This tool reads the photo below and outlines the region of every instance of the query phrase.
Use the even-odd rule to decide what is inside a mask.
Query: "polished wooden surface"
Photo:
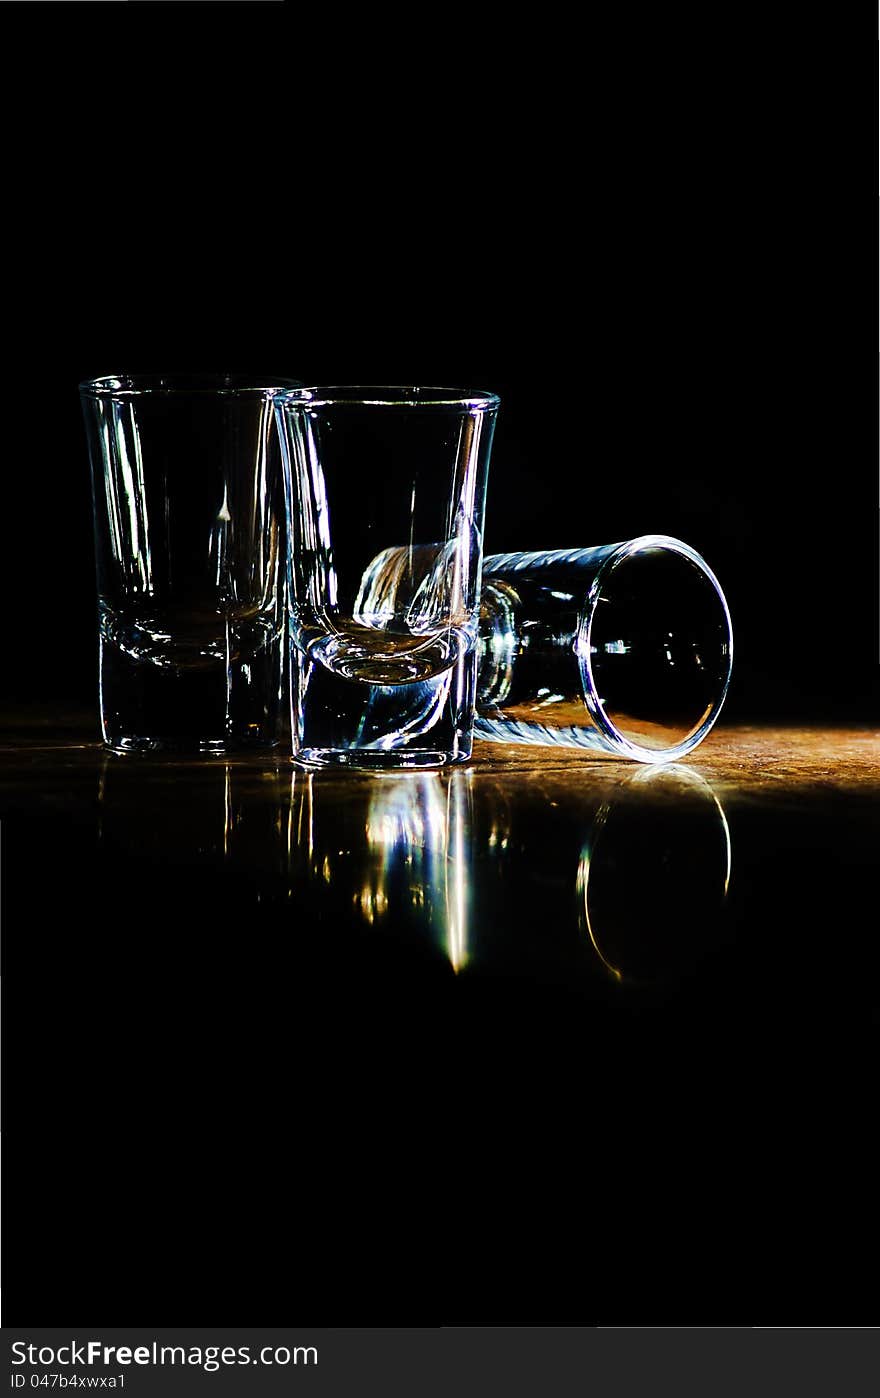
[[[96,742],[92,714],[12,714],[0,743],[6,951],[14,1083],[7,1103],[14,1196],[39,1198],[9,1262],[8,1323],[106,1322],[305,1324],[872,1324],[872,1304],[852,1263],[852,1238],[871,1234],[878,965],[876,917],[880,732],[867,728],[718,726],[685,763],[654,769],[574,751],[479,743],[468,766],[438,773],[302,773],[281,753],[203,760],[113,756]],[[41,1263],[67,1238],[82,1307],[74,1317],[60,1307],[71,1281]]]
[[[880,786],[880,727],[862,726],[824,728],[820,726],[726,725],[718,724],[684,764],[723,784],[726,790],[743,794],[775,789],[780,781],[808,789],[869,790]],[[86,711],[64,714],[40,710],[7,715],[0,731],[0,745],[5,783],[33,763],[79,765],[109,757],[97,737],[94,717]],[[636,764],[571,748],[525,746],[477,739],[468,769],[476,773],[509,771],[533,776],[544,774],[578,783],[588,779],[605,780],[609,769],[634,772]],[[282,749],[266,754],[232,754],[221,760],[240,769],[275,769],[291,762]],[[168,770],[200,767],[211,759],[171,759],[158,756],[132,757],[124,755],[115,760],[140,762],[158,771],[164,762]],[[366,774],[355,774],[355,779],[372,779]]]

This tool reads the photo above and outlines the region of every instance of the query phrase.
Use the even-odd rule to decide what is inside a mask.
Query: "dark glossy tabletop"
[[[481,1323],[663,1323],[689,1309],[695,1323],[759,1323],[794,1306],[805,1323],[853,1323],[865,1302],[846,1252],[870,1225],[870,1099],[875,1086],[877,801],[880,794],[880,735],[868,729],[718,727],[685,765],[648,768],[568,750],[479,743],[468,766],[439,773],[304,773],[282,754],[204,761],[117,757],[100,749],[90,715],[48,713],[7,722],[0,781],[13,1056],[28,1062],[7,1108],[16,1139],[14,1167],[38,1181],[41,1204],[9,1290],[10,1323],[22,1323],[37,1296],[45,1325],[54,1319],[39,1251],[69,1236],[84,1314],[127,1320],[147,1293],[164,1297],[155,1323]],[[138,1235],[120,1255],[113,1240],[132,1218]],[[733,1282],[749,1266],[750,1292]],[[91,1264],[79,1245],[93,1232]]]

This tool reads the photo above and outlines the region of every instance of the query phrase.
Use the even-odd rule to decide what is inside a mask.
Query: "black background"
[[[418,313],[406,306],[406,284],[347,286],[358,311],[354,324],[328,326],[305,292],[288,331],[277,324],[280,306],[257,305],[246,336],[222,317],[215,337],[203,321],[218,314],[212,284],[200,289],[205,300],[178,332],[171,321],[178,294],[164,278],[146,312],[125,309],[129,288],[119,287],[104,327],[97,326],[82,285],[55,285],[44,318],[61,317],[50,363],[40,371],[31,412],[18,403],[7,433],[13,496],[22,491],[9,546],[26,549],[17,571],[26,606],[12,609],[8,673],[14,698],[96,702],[96,659],[93,558],[88,465],[76,386],[81,377],[174,364],[220,369],[265,363],[265,372],[316,382],[417,382],[492,389],[502,400],[490,475],[485,548],[575,547],[656,532],[682,537],[704,555],[726,591],[734,623],[736,670],[725,717],[817,721],[871,717],[876,710],[876,514],[869,495],[868,374],[851,352],[842,357],[772,349],[748,339],[713,346],[701,309],[658,297],[634,245],[632,276],[620,299],[643,298],[655,327],[691,319],[688,337],[664,345],[656,330],[644,345],[622,343],[617,325],[589,330],[593,315],[613,320],[613,308],[601,304],[607,289],[572,288],[565,312],[548,291],[507,268],[485,272],[487,285],[475,295],[459,283],[419,293]],[[653,264],[677,257],[675,249],[653,246]],[[242,354],[241,341],[252,338],[260,353]]]
[[[309,42],[285,6],[204,5],[96,12],[96,6],[40,6],[53,39],[42,44],[39,94],[59,115],[50,132],[33,134],[26,106],[10,149],[11,241],[6,341],[11,365],[5,421],[7,563],[18,604],[7,615],[8,684],[15,697],[95,700],[94,590],[88,474],[76,384],[92,374],[177,367],[285,374],[312,382],[418,382],[494,389],[504,400],[491,469],[486,549],[595,544],[655,531],[679,535],[703,553],[728,592],[738,656],[727,716],[870,717],[877,676],[874,348],[868,344],[870,219],[850,180],[854,129],[845,87],[770,46],[703,63],[671,42],[655,55],[631,54],[601,33],[584,53],[565,55],[561,34],[518,31],[515,24],[432,36],[407,40],[390,24],[372,40],[353,25],[341,43]],[[33,62],[35,33],[22,25],[21,59]],[[77,45],[76,71],[64,71],[65,44]]]
[[[145,369],[231,369],[339,383],[418,382],[491,389],[503,398],[490,475],[486,550],[583,545],[659,531],[681,536],[704,555],[724,585],[733,616],[737,663],[725,718],[822,723],[875,720],[877,695],[874,225],[867,201],[872,116],[851,95],[860,88],[816,49],[804,63],[779,36],[678,32],[667,17],[585,37],[556,14],[541,25],[486,11],[423,15],[420,26],[246,5],[165,7],[42,5],[40,18],[20,16],[10,61],[24,76],[23,95],[8,117],[7,369],[4,412],[5,694],[16,705],[96,706],[92,506],[76,383],[96,374]],[[752,1323],[755,1294],[768,1314],[774,1287],[748,1224],[756,1169],[782,1203],[777,1257],[835,1230],[830,1211],[803,1213],[794,1157],[760,1163],[761,1128],[776,1108],[802,1119],[811,1098],[781,1072],[753,1120],[738,1061],[734,987],[720,1096],[703,1133],[684,1083],[701,1026],[693,1020],[639,1080],[623,1026],[599,1023],[568,1046],[592,1071],[546,1080],[533,1049],[555,1008],[499,1001],[488,1036],[484,1003],[463,1016],[458,1060],[481,1064],[467,1088],[445,1079],[439,1052],[410,1083],[411,1135],[400,1132],[401,1102],[386,1086],[408,1038],[444,1032],[441,1005],[417,996],[408,1010],[372,983],[369,1011],[352,980],[326,996],[341,1019],[379,1029],[368,1066],[353,1055],[331,1099],[271,1141],[243,1125],[244,1108],[287,1114],[271,1062],[262,1081],[242,1080],[234,1043],[179,1099],[168,1135],[154,1126],[166,1107],[141,1095],[150,1060],[113,1072],[92,1024],[82,1081],[59,1075],[57,1101],[27,1100],[29,1065],[13,1047],[16,1128],[45,1112],[41,1152],[14,1151],[5,1217],[23,1220],[8,1290],[14,1323],[280,1323],[293,1306],[304,1323],[586,1323],[597,1317],[589,1238],[614,1236],[595,1161],[626,1186],[625,1245],[603,1250],[605,1322]],[[686,1238],[685,1279],[669,1283],[685,1245],[646,1161],[688,1120],[693,1189],[706,1201],[706,1234]],[[242,973],[251,1021],[270,1015],[278,1057],[296,1043],[292,1107],[305,1102],[310,1049],[253,971]],[[104,1101],[125,1102],[132,1086],[130,1130],[100,1179],[77,1175]],[[399,1142],[397,1190],[349,1167],[384,1135]],[[53,1191],[55,1170],[67,1181],[71,1251],[58,1212],[30,1255],[24,1238]],[[192,1066],[224,1016],[216,1003],[193,1014]],[[28,1035],[35,1071],[66,1051],[47,1024]],[[172,1144],[186,1113],[209,1113],[198,1153]],[[805,1314],[817,1287],[788,1263],[778,1278]],[[110,1030],[123,1013],[108,965],[93,965],[105,981]],[[434,1195],[454,1178],[457,1192],[427,1211],[417,1183],[423,1172]],[[20,937],[28,902],[16,892],[10,918]],[[579,1184],[587,1153],[593,1185]],[[190,1226],[190,1252],[173,1251]],[[147,983],[163,984],[158,958]]]

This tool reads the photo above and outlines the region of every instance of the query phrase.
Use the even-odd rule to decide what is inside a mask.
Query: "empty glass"
[[[171,750],[222,753],[240,746],[273,746],[281,735],[283,659],[283,495],[277,435],[271,405],[273,390],[295,384],[295,380],[255,380],[235,374],[110,376],[80,384],[92,473],[98,587],[101,725],[105,744],[118,751]]]
[[[696,748],[716,721],[727,691],[732,665],[732,631],[728,608],[718,580],[700,555],[682,541],[664,535],[646,535],[622,543],[583,549],[491,555],[484,562],[477,734],[506,742],[572,745],[648,762],[675,760]]]
[[[305,764],[371,767],[434,767],[467,760],[472,748],[482,537],[487,473],[498,398],[490,393],[418,387],[333,387],[305,389],[278,394],[276,405],[284,458],[289,540],[292,740],[294,758]],[[378,590],[372,582],[377,557],[397,560],[394,589]]]
[[[668,536],[647,535],[622,543],[590,548],[490,555],[483,560],[476,735],[504,742],[574,746],[648,762],[668,761],[683,756],[701,742],[717,718],[726,694],[732,666],[732,634],[728,608],[718,581],[701,557],[689,545]],[[385,550],[372,561],[362,584],[377,605],[392,610],[402,572],[415,581],[434,565],[433,550]]]

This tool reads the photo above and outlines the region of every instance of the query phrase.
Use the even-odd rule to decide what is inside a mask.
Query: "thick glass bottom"
[[[294,753],[294,762],[310,767],[342,767],[373,771],[411,769],[434,769],[467,761],[471,754],[470,746],[462,746],[450,752],[433,749],[407,749],[380,751],[372,750],[368,751],[353,749],[304,748]]]
[[[294,647],[291,652],[292,746],[294,761],[310,767],[342,767],[368,770],[433,769],[463,762],[470,757],[472,744],[476,649],[461,653],[452,666],[427,680],[390,685],[367,684],[338,674],[312,662]]]
[[[271,750],[279,745],[275,740],[256,739],[250,742],[239,739],[221,739],[166,736],[121,735],[105,739],[105,746],[111,751],[122,754],[138,754],[151,753],[226,757],[231,754],[259,750]]]
[[[101,633],[99,655],[99,686],[102,734],[106,747],[120,753],[179,753],[183,755],[222,755],[250,748],[273,748],[283,736],[282,713],[282,649],[280,636],[260,651],[227,664],[217,661],[198,666],[184,666],[129,655]]]

